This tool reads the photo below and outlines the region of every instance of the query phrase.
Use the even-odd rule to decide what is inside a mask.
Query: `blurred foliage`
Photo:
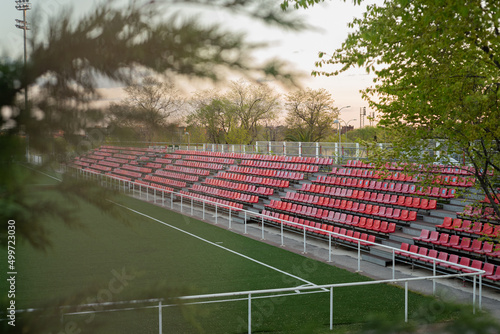
[[[374,85],[363,90],[363,96],[381,116],[379,124],[392,129],[399,134],[393,140],[393,154],[396,161],[448,165],[456,163],[457,157],[473,168],[476,185],[488,198],[498,218],[500,215],[500,207],[492,202],[500,180],[500,54],[500,8],[497,0],[451,2],[428,0],[389,0],[379,4],[370,4],[362,17],[354,19],[349,25],[354,31],[334,53],[320,52],[313,75],[335,76],[353,67],[362,67],[376,75]],[[302,6],[312,5],[317,1],[295,1]],[[437,150],[441,154],[422,154]]]
[[[102,1],[87,13],[77,15],[70,9],[63,9],[46,19],[33,10],[32,27],[28,43],[30,52],[26,68],[20,60],[0,58],[0,109],[9,111],[0,120],[1,136],[0,161],[2,182],[0,186],[0,206],[4,223],[9,219],[18,219],[19,237],[42,249],[50,244],[42,222],[49,216],[57,216],[70,225],[74,221],[65,208],[59,208],[49,202],[38,202],[27,187],[30,171],[17,165],[25,160],[25,152],[43,156],[44,165],[39,167],[53,174],[59,172],[59,165],[88,150],[103,143],[114,130],[120,136],[132,134],[132,138],[144,138],[129,130],[106,124],[103,109],[95,106],[100,82],[105,81],[134,87],[134,79],[145,75],[161,77],[176,75],[205,78],[216,81],[235,71],[248,78],[261,77],[276,79],[286,85],[296,84],[296,74],[287,71],[285,62],[275,59],[263,64],[256,64],[251,57],[253,51],[266,45],[247,42],[243,34],[222,28],[221,24],[201,24],[198,17],[187,17],[183,11],[192,6],[228,12],[249,18],[261,23],[288,29],[305,29],[306,25],[295,15],[281,11],[278,2],[254,0],[243,1],[225,0],[212,1],[196,0],[168,1],[132,1],[124,6],[118,1]],[[65,177],[61,185],[50,185],[66,193],[80,196],[105,210],[110,209],[102,199],[106,196]],[[25,105],[23,95],[29,88],[29,104]],[[131,117],[128,108],[123,111]],[[8,229],[2,228],[2,237]]]

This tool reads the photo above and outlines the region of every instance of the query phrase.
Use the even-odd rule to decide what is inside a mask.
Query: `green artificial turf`
[[[128,218],[126,222],[108,214],[81,200],[73,203],[56,191],[33,186],[33,197],[50,198],[64,206],[71,207],[85,227],[76,229],[67,227],[57,220],[45,222],[54,245],[45,253],[35,250],[26,243],[18,242],[16,252],[17,275],[16,290],[16,304],[18,309],[45,307],[49,305],[73,305],[82,303],[127,301],[151,298],[164,298],[164,304],[178,303],[177,296],[299,286],[306,283],[232,253],[187,234],[125,209],[118,210]],[[226,230],[129,197],[117,196],[113,200],[190,233],[315,284],[325,284],[366,280],[367,278],[231,232]],[[313,333],[329,331],[329,293],[301,294],[293,296],[254,300],[252,304],[253,332]],[[158,333],[158,308],[112,311],[121,307],[115,306],[103,307],[89,306],[76,309],[57,309],[44,319],[57,318],[51,325],[57,327],[52,332],[99,333]],[[247,331],[247,300],[198,305],[169,306],[162,309],[163,333],[238,333]],[[370,285],[334,289],[334,324],[339,328],[353,328],[367,320],[371,314],[385,314],[397,319],[404,319],[404,290],[389,285]],[[432,298],[410,292],[410,316],[430,302]],[[97,309],[109,312],[81,314],[69,314],[75,311],[88,311]],[[50,179],[40,176],[37,182],[50,184]],[[1,281],[0,290],[6,291],[5,279]],[[158,305],[154,303],[133,305],[133,307]],[[441,314],[443,320],[450,314]]]

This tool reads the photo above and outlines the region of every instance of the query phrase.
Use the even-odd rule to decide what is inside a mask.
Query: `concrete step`
[[[425,229],[433,231],[435,230],[435,226],[436,224],[423,221],[416,221],[411,223],[411,228],[419,231],[423,229]],[[443,220],[441,218],[440,222],[442,223]]]
[[[265,202],[261,204],[260,203],[256,203],[251,207],[247,209],[250,211],[260,212],[265,209],[264,205],[266,204],[269,204],[270,201],[263,201]]]
[[[458,206],[465,207],[465,205],[470,204],[473,202],[465,199],[454,198],[456,199],[451,199],[449,204],[452,205]]]
[[[408,236],[410,238],[412,238],[420,235],[420,231],[423,229],[421,228],[410,227],[412,226],[408,227],[404,227],[402,232]],[[427,229],[426,227],[425,229]],[[434,231],[434,228],[433,229]]]
[[[389,250],[383,247],[378,246],[374,246],[370,248],[370,255],[378,256],[383,258],[392,259],[392,252]]]
[[[446,204],[442,206],[444,211],[456,212],[460,212],[464,210],[464,205],[458,205]]]
[[[386,267],[391,264],[392,264],[392,261],[393,260],[382,257],[376,255],[368,254],[363,254],[362,256],[362,260],[379,265],[385,267]]]
[[[429,217],[443,218],[446,217],[453,217],[455,216],[455,212],[444,210],[433,210],[430,216],[426,216]]]
[[[400,248],[401,244],[401,242],[389,239],[386,239],[382,241],[382,244],[391,247],[396,248]]]
[[[398,243],[400,244],[404,242],[406,243],[413,244],[413,236],[410,235],[405,233],[399,232],[394,232],[396,233],[391,233],[388,240],[392,241],[393,242]]]
[[[441,224],[443,221],[444,217],[426,216],[427,217],[423,217],[423,222],[429,223],[435,225]],[[454,215],[449,215],[452,216],[454,219],[456,215],[452,214]]]

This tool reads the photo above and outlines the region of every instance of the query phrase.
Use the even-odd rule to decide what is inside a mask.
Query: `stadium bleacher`
[[[399,261],[430,267],[433,261],[423,256],[459,263],[467,263],[488,271],[483,277],[490,283],[500,281],[500,249],[492,240],[500,236],[500,223],[486,196],[478,206],[456,204],[457,188],[466,190],[474,185],[471,167],[433,166],[411,166],[421,169],[415,173],[407,172],[404,167],[394,163],[386,163],[383,170],[359,160],[351,160],[342,166],[334,166],[328,173],[321,169],[333,165],[333,160],[325,158],[288,157],[253,154],[230,153],[177,150],[173,153],[167,153],[165,149],[145,149],[104,146],[72,160],[72,166],[125,181],[129,181],[191,196],[199,202],[206,201],[227,205],[235,209],[256,208],[266,216],[266,222],[290,230],[321,238],[327,237],[329,232],[340,234],[333,238],[341,245],[349,246],[353,244],[348,237],[354,237],[364,240],[363,249],[370,253],[370,242],[399,241],[401,249],[412,252],[411,256],[397,253]],[[451,200],[458,209],[436,223],[427,223],[424,217],[432,217],[435,210],[443,210],[443,205],[449,205]],[[432,173],[433,178],[430,184],[423,186],[419,184],[424,173]],[[407,229],[417,230],[421,235],[404,234]],[[458,270],[453,267],[438,266],[443,270]],[[498,201],[499,195],[492,200]]]

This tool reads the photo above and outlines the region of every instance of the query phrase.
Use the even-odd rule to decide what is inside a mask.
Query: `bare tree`
[[[184,100],[181,96],[179,92],[172,83],[159,80],[153,77],[146,77],[140,82],[136,82],[126,87],[124,90],[127,96],[121,104],[113,104],[111,107],[111,113],[113,125],[117,127],[133,129],[141,139],[150,142],[164,132],[167,126],[175,121],[173,118],[177,115],[184,104]]]
[[[277,115],[279,110],[279,97],[268,85],[262,84],[254,84],[239,80],[241,81],[232,81],[230,91],[225,95],[232,109],[232,114],[236,121],[235,125],[247,132],[248,136],[247,144],[249,144],[257,138],[259,125],[264,125],[266,121],[274,119]]]
[[[265,125],[266,122],[275,118],[279,109],[279,103],[278,96],[269,86],[260,84],[253,84],[243,81],[232,81],[228,92],[221,94],[215,91],[205,91],[198,93],[192,103],[194,109],[187,119],[189,124],[199,126],[205,127],[207,134],[207,139],[212,142],[217,143],[248,144],[254,141],[257,137],[259,127]]]
[[[289,94],[286,97],[286,109],[287,111],[286,124],[289,129],[286,137],[290,140],[296,138],[305,141],[314,142],[323,139],[331,128],[334,120],[338,117],[338,112],[337,108],[333,106],[334,101],[330,93],[324,89],[314,90],[309,88],[305,90],[299,90]]]

